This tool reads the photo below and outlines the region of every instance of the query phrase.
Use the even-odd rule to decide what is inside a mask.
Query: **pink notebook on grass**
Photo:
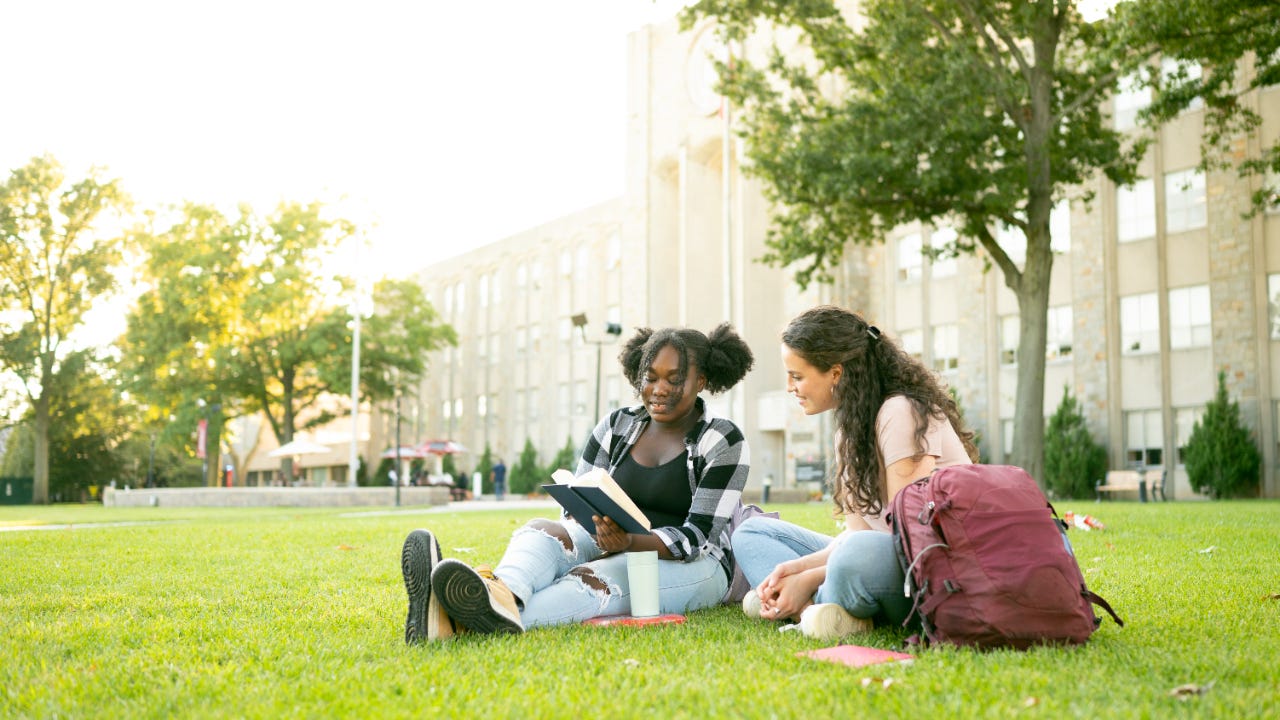
[[[873,664],[889,662],[908,662],[913,658],[911,654],[855,645],[839,645],[832,647],[810,651],[798,652],[797,656],[838,663],[853,667],[860,667]]]

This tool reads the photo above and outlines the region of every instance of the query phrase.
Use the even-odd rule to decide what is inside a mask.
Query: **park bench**
[[[1118,470],[1108,471],[1105,480],[1099,479],[1095,485],[1095,492],[1096,500],[1101,501],[1104,493],[1129,492],[1137,492],[1140,502],[1146,502],[1149,495],[1153,500],[1158,496],[1161,501],[1167,499],[1164,492],[1165,470],[1152,469],[1143,471],[1135,470]]]

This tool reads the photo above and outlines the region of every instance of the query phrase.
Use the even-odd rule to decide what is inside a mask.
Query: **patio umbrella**
[[[450,440],[428,440],[418,447],[418,450],[425,455],[427,454],[443,456],[443,455],[467,452],[466,448],[457,442]]]
[[[428,456],[419,448],[401,446],[397,454],[397,448],[391,448],[383,452],[380,457],[384,459],[394,459],[398,456],[403,459],[413,459],[422,458]]]
[[[332,452],[333,448],[329,446],[305,440],[295,440],[267,453],[268,457],[275,458],[289,456],[309,454],[319,454]]]

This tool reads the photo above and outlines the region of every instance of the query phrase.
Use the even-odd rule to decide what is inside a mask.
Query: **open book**
[[[650,521],[613,479],[600,467],[576,479],[570,471],[560,469],[551,474],[556,483],[541,486],[565,509],[565,511],[592,535],[596,534],[595,524],[592,519],[593,515],[610,518],[627,533],[646,534],[650,531]]]

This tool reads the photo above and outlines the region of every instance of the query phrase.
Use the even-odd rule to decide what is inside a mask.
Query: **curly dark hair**
[[[929,416],[950,421],[972,461],[977,462],[978,451],[952,396],[932,372],[856,313],[831,305],[812,308],[791,321],[782,336],[782,343],[823,373],[838,363],[844,370],[834,389],[836,426],[839,430],[833,498],[839,512],[876,515],[883,509],[886,479],[875,426],[878,411],[887,397],[897,394],[905,396],[911,403],[917,422],[917,459],[924,452],[923,441]]]
[[[679,353],[681,374],[686,376],[691,365],[706,378],[708,391],[714,394],[728,390],[738,383],[753,366],[754,357],[746,343],[728,323],[723,323],[706,335],[700,331],[688,328],[666,328],[655,331],[649,328],[640,328],[626,343],[618,358],[628,381],[638,394],[644,381],[646,369],[651,365],[659,351],[670,345]]]

